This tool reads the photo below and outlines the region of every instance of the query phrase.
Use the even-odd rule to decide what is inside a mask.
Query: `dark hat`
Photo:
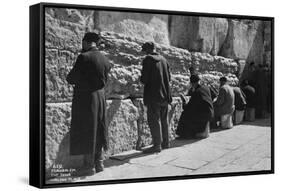
[[[200,79],[200,78],[197,74],[193,74],[192,76],[191,74],[190,81],[191,83],[195,83],[199,81]]]
[[[224,76],[220,78],[220,82],[227,82],[227,78]]]
[[[192,66],[190,66],[188,70],[190,71],[194,71],[196,69]]]
[[[83,40],[83,41],[92,42],[98,42],[99,41],[101,37],[100,38],[100,33],[98,32],[88,32],[84,35]]]
[[[142,47],[142,51],[150,50],[154,50],[155,44],[152,42],[147,42],[143,44]]]
[[[255,62],[253,60],[250,64],[250,66],[256,65],[255,64]]]

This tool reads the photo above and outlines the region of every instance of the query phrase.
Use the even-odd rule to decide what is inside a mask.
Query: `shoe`
[[[197,133],[195,136],[195,138],[200,139],[204,139],[209,137],[209,134],[207,134],[204,132],[202,133]]]
[[[161,145],[162,149],[166,149],[170,148],[170,143],[168,142],[169,143],[163,142]]]
[[[144,150],[143,149],[143,153],[157,153],[161,152],[161,146],[153,146]]]
[[[95,167],[96,173],[104,171],[104,169],[103,160],[97,160],[95,164]]]

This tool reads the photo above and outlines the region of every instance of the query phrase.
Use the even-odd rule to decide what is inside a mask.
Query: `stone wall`
[[[144,14],[131,12],[109,11],[83,10],[74,9],[56,8],[47,8],[46,13],[52,17],[63,21],[67,21],[72,23],[79,24],[86,30],[91,30],[95,24],[97,25],[95,27],[103,31],[108,31],[126,35],[126,36],[130,36],[135,37],[146,40],[157,42],[157,43],[169,45],[168,28],[167,24],[168,16],[159,14]],[[98,23],[94,23],[97,18]]]
[[[81,48],[81,40],[84,33],[83,29],[80,25],[55,19],[49,16],[46,16],[46,43],[46,96],[47,101],[51,102],[64,101],[71,101],[72,87],[68,85],[65,79],[67,74],[70,70]],[[141,61],[143,58],[141,51],[141,46],[145,41],[142,39],[133,38],[114,33],[103,32],[104,43],[101,49],[110,60],[113,66],[109,75],[109,81],[106,90],[107,98],[116,98],[141,97],[143,89],[142,85],[139,81],[141,68]],[[209,78],[217,79],[217,76],[228,75],[234,84],[235,82],[235,77],[233,74],[238,70],[236,62],[232,59],[226,58],[219,56],[212,56],[208,53],[192,52],[187,51],[187,50],[165,45],[157,44],[157,51],[161,53],[168,61],[171,69],[172,77],[172,95],[177,97],[179,92],[187,91],[188,77],[188,67],[193,66],[199,71],[202,76],[203,81],[208,81]],[[210,80],[217,84],[218,80]],[[208,79],[205,79],[207,75]]]
[[[249,62],[254,61],[259,64],[264,61],[270,63],[271,41],[271,26],[269,21],[218,18],[210,17],[188,16],[157,14],[148,14],[129,12],[109,11],[84,10],[57,8],[47,8],[46,13],[52,17],[61,20],[81,25],[86,30],[90,30],[94,26],[103,31],[108,31],[139,38],[140,39],[153,41],[157,43],[168,45],[170,44],[177,47],[186,49],[190,51],[202,52],[234,59],[245,60]],[[256,57],[255,55],[262,55]],[[93,23],[98,21],[98,23]]]
[[[179,16],[171,15],[169,19],[170,43],[171,45],[187,49],[191,51],[196,51],[208,53],[234,59],[240,62],[241,61],[246,63],[245,71],[242,70],[243,76],[247,76],[247,72],[248,64],[255,61],[255,65],[265,64],[271,65],[271,22],[269,21],[256,20],[232,19],[191,16]]]
[[[140,52],[141,46],[146,40],[132,37],[110,32],[102,32],[104,42],[100,48],[109,59],[112,65],[108,83],[106,87],[107,107],[107,113],[110,141],[109,151],[106,154],[107,157],[120,152],[133,149],[138,149],[151,143],[151,137],[147,123],[146,112],[142,99],[143,87],[139,81],[141,68],[141,61],[144,57]],[[85,30],[83,22],[76,22],[58,19],[53,15],[47,12],[45,19],[45,48],[45,57],[46,97],[46,162],[47,176],[50,176],[49,171],[54,164],[62,164],[65,168],[69,167],[73,167],[81,165],[81,156],[69,156],[69,134],[71,114],[72,87],[66,83],[66,77],[73,65],[78,55],[81,48],[81,40]],[[172,89],[173,101],[170,107],[169,116],[171,135],[171,139],[175,139],[175,131],[182,109],[181,101],[177,96],[181,93],[186,93],[189,85],[189,75],[188,68],[193,65],[198,71],[204,84],[211,84],[217,88],[220,76],[227,75],[234,86],[238,81],[234,74],[238,69],[237,63],[232,59],[219,56],[213,56],[207,53],[193,52],[183,49],[161,44],[157,44],[157,50],[169,61],[172,78],[171,85]]]
[[[218,55],[219,50],[220,50],[222,45],[226,38],[228,30],[228,24],[227,19],[219,18],[204,17],[192,16],[171,16],[170,31],[170,37],[171,45],[187,49],[191,51],[195,51],[200,52],[209,53],[213,55]]]

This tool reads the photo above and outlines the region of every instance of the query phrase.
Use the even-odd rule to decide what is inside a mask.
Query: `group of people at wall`
[[[70,137],[70,155],[84,155],[84,162],[82,167],[76,171],[77,175],[93,174],[104,170],[102,153],[108,149],[108,128],[106,125],[106,102],[104,93],[104,89],[107,79],[111,67],[107,58],[97,49],[101,39],[100,33],[96,32],[89,32],[84,35],[82,42],[82,52],[78,57],[73,67],[67,77],[67,81],[74,86],[74,90],[72,103]],[[208,137],[208,128],[218,125],[217,121],[220,121],[222,127],[224,122],[222,119],[229,120],[234,112],[238,110],[246,110],[246,117],[249,109],[261,109],[256,104],[260,99],[256,99],[262,85],[257,81],[252,85],[245,79],[241,85],[242,89],[229,87],[226,76],[220,79],[220,87],[219,91],[212,87],[206,86],[200,83],[200,78],[192,68],[189,69],[191,73],[190,78],[191,87],[188,94],[190,100],[186,103],[184,94],[181,96],[183,101],[183,111],[180,118],[176,132],[180,138],[201,138]],[[155,46],[153,42],[147,42],[142,45],[141,54],[145,53],[145,57],[142,62],[142,68],[140,82],[144,84],[144,89],[143,98],[144,104],[147,108],[147,117],[148,123],[152,137],[152,146],[142,151],[145,153],[150,153],[159,152],[170,147],[170,143],[169,136],[170,132],[168,118],[169,105],[172,101],[170,85],[171,78],[169,64],[165,58],[155,51]],[[258,73],[256,77],[260,78],[262,74]]]
[[[253,121],[257,118],[265,118],[271,111],[271,72],[266,64],[261,64],[256,68],[255,63],[253,62],[249,64],[248,75],[242,79],[238,86],[233,87],[229,86],[227,77],[221,77],[219,91],[216,90],[213,86],[200,84],[200,79],[191,66],[190,71],[191,76],[190,79],[191,87],[188,94],[191,98],[187,105],[185,102],[184,95],[181,95],[183,102],[183,112],[180,118],[177,130],[177,133],[180,138],[204,138],[208,137],[210,128],[232,128],[234,123],[236,125],[244,121]]]

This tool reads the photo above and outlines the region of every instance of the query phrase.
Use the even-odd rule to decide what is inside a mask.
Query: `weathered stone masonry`
[[[151,140],[149,129],[147,123],[145,108],[142,100],[142,95],[143,87],[139,81],[141,68],[141,63],[142,57],[140,51],[141,46],[145,40],[120,35],[115,33],[102,32],[105,41],[102,50],[107,56],[112,64],[112,68],[109,77],[109,81],[106,87],[107,107],[107,123],[109,127],[110,144],[107,156],[133,149],[138,149],[143,146],[150,144]],[[46,26],[45,30],[46,48],[46,55],[45,59],[46,65],[45,71],[46,83],[46,128],[45,132],[46,136],[46,168],[48,173],[53,164],[62,164],[65,168],[69,167],[73,167],[81,165],[81,156],[69,156],[69,133],[71,116],[71,112],[72,87],[66,83],[66,76],[72,67],[79,52],[81,45],[81,40],[84,33],[84,27],[80,24],[56,19],[46,13]],[[237,70],[237,63],[232,59],[226,58],[219,56],[212,56],[208,53],[190,52],[186,50],[166,45],[157,44],[157,51],[161,53],[168,61],[170,65],[172,76],[172,89],[173,101],[170,108],[169,117],[171,132],[171,139],[175,138],[175,131],[182,109],[181,102],[178,96],[179,93],[186,92],[189,82],[189,75],[188,68],[192,65],[197,68],[205,84],[211,84],[218,87],[219,76],[228,75],[233,85],[237,84],[237,79],[234,74]]]

